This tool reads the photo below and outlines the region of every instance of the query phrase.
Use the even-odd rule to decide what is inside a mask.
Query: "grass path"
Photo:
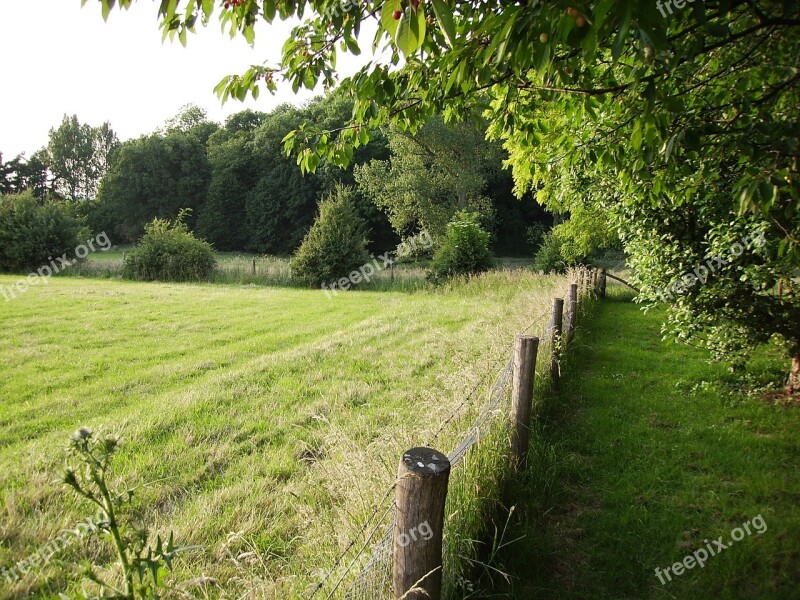
[[[601,302],[584,322],[572,348],[561,393],[543,402],[539,434],[531,451],[529,475],[508,492],[518,502],[506,540],[524,537],[506,547],[501,562],[514,578],[512,589],[498,583],[497,595],[521,600],[551,598],[699,598],[800,598],[800,409],[774,406],[736,391],[724,365],[706,363],[703,351],[660,341],[660,312],[642,313],[639,306],[622,299]],[[654,571],[669,567],[709,544],[716,553],[700,569],[697,564],[661,584]],[[771,379],[785,365],[767,350],[751,363],[750,380]],[[720,537],[727,546],[733,530],[748,521],[751,533],[723,551],[711,541]],[[752,521],[760,514],[767,529],[758,534]]]

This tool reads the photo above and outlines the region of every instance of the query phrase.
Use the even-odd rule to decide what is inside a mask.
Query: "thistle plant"
[[[108,477],[114,457],[120,448],[120,440],[112,434],[96,436],[90,429],[83,427],[71,435],[68,453],[71,464],[65,469],[64,482],[80,496],[99,507],[102,518],[98,525],[98,530],[109,537],[113,545],[122,575],[122,582],[113,584],[99,575],[92,565],[88,565],[84,573],[85,577],[99,586],[99,595],[90,598],[109,598],[131,600],[142,598],[159,598],[159,589],[164,588],[164,579],[172,567],[172,561],[177,552],[190,548],[175,548],[172,532],[166,543],[157,535],[154,547],[148,544],[150,537],[147,528],[134,528],[121,520],[121,509],[132,501],[136,488],[130,488],[120,495],[111,491],[108,484]]]

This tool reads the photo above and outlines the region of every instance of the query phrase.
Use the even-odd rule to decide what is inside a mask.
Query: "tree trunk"
[[[792,359],[792,363],[789,378],[787,385],[787,391],[791,393],[800,392],[800,352],[796,352]]]

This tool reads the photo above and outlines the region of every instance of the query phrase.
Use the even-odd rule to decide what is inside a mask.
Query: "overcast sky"
[[[313,95],[307,92],[294,95],[288,85],[274,97],[263,91],[257,102],[250,99],[243,103],[231,99],[223,107],[212,90],[224,75],[243,72],[248,66],[269,60],[274,64],[280,57],[280,50],[292,24],[262,25],[258,30],[253,49],[239,36],[233,40],[221,31],[215,15],[207,28],[197,27],[197,35],[190,35],[186,49],[177,42],[162,41],[157,22],[157,2],[140,0],[128,11],[113,10],[107,23],[102,19],[98,2],[90,0],[82,9],[78,0],[0,0],[0,54],[2,85],[0,93],[0,150],[7,161],[23,151],[29,155],[46,144],[49,129],[59,124],[64,114],[76,114],[81,122],[96,125],[109,121],[121,140],[152,132],[188,102],[206,108],[211,119],[221,122],[228,115],[248,107],[267,111],[282,102],[302,103]],[[343,72],[351,72],[360,65],[352,57],[341,57],[337,64]],[[371,59],[370,44],[364,43],[364,57]]]

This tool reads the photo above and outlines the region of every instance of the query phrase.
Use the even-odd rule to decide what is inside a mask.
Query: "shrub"
[[[567,263],[562,253],[562,243],[551,231],[543,236],[541,244],[535,255],[533,268],[537,271],[542,271],[546,273],[554,272],[561,273],[565,272],[567,267]]]
[[[143,281],[199,281],[208,279],[216,266],[216,260],[212,246],[208,242],[196,238],[188,229],[183,220],[188,211],[182,210],[174,222],[157,218],[145,226],[145,233],[138,246],[127,255],[123,269],[123,277]]]
[[[434,256],[428,276],[431,281],[438,283],[454,276],[474,274],[488,270],[493,263],[489,245],[490,235],[479,225],[479,214],[463,211],[459,211],[447,227],[447,232],[440,246]]]
[[[77,212],[75,206],[65,202],[48,200],[40,204],[31,191],[27,191],[19,194],[0,197],[0,271],[23,273],[32,271],[47,264],[66,253],[69,258],[73,258],[75,248],[90,237],[90,232]]]
[[[358,214],[355,204],[355,196],[353,190],[342,186],[337,186],[329,197],[320,202],[318,216],[306,235],[291,262],[292,275],[305,280],[312,286],[319,286],[326,283],[332,283],[342,277],[346,277],[370,261],[366,248],[368,243],[365,231],[365,222]]]

